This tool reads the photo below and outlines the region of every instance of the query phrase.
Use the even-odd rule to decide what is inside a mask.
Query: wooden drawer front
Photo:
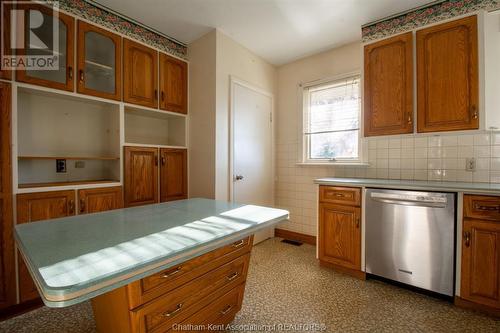
[[[322,202],[342,204],[359,206],[361,201],[360,197],[361,195],[361,191],[359,188],[339,187],[324,186],[320,186],[320,201]]]
[[[188,327],[187,325],[195,325],[207,327],[210,325],[225,325],[230,323],[241,308],[243,300],[245,285],[242,284],[216,300],[209,305],[182,322],[179,328],[184,332],[196,332],[188,329],[184,330],[182,325],[186,325],[184,327]]]
[[[132,331],[136,333],[162,332],[169,331],[174,323],[178,323],[185,319],[192,314],[200,310],[195,304],[207,296],[217,291],[223,292],[227,292],[245,281],[249,262],[250,254],[248,253],[179,287],[174,290],[135,310],[130,311],[132,327]]]
[[[464,217],[498,221],[500,223],[500,197],[490,196],[464,195]]]
[[[253,243],[253,237],[247,237],[230,245],[217,249],[174,267],[132,283],[128,285],[129,303],[129,308],[133,309],[167,292],[172,290],[185,283],[214,269],[250,251]]]

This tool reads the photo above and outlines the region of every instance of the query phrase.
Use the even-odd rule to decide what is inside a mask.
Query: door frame
[[[271,98],[271,158],[272,200],[272,206],[275,202],[275,138],[274,134],[275,121],[274,94],[237,77],[230,75],[229,80],[230,85],[229,108],[229,152],[228,193],[229,201],[234,202],[234,186],[233,182],[234,164],[234,125],[235,99],[234,95],[235,89],[235,85],[239,85]]]

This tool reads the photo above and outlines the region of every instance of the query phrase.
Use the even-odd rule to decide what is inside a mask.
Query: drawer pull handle
[[[82,197],[80,200],[80,213],[85,213],[85,201]]]
[[[181,303],[177,304],[176,309],[170,312],[166,312],[162,314],[162,316],[167,317],[171,317],[175,315],[176,314],[181,311],[183,305],[184,304]]]
[[[241,240],[238,242],[233,244],[232,246],[235,248],[237,248],[243,246],[245,242],[243,241],[245,240]]]
[[[180,267],[177,267],[173,270],[163,273],[162,278],[168,278],[180,272],[182,268],[182,266],[178,266]]]
[[[463,237],[464,235],[465,245],[467,247],[471,246],[470,245],[470,236],[471,236],[470,232],[464,232]]]
[[[232,305],[228,305],[225,309],[221,310],[220,313],[222,315],[226,315],[233,307]]]
[[[474,209],[478,210],[487,211],[500,211],[500,207],[499,205],[493,206],[484,206],[476,203],[474,206]]]
[[[344,197],[344,195],[340,193],[334,193],[334,196],[339,197]]]
[[[238,272],[235,272],[229,276],[226,277],[228,281],[231,281],[235,279],[239,276]]]
[[[359,228],[360,226],[360,218],[358,218],[360,217],[356,218],[356,228]]]

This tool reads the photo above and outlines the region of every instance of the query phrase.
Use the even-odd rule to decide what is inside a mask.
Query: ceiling
[[[361,25],[379,19],[432,2],[428,0],[140,0],[97,0],[97,2],[187,44],[202,36],[214,28],[218,29],[272,64],[280,65],[299,58],[361,39]]]

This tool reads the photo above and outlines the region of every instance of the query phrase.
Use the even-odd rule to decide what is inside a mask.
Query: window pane
[[[328,133],[311,134],[309,138],[309,159],[351,158],[358,158],[358,140],[359,130],[354,130],[352,131]]]
[[[311,133],[329,131],[334,131],[355,129],[359,129],[359,116],[360,98],[359,77],[343,80],[343,81],[310,90],[309,101],[309,123],[306,128],[306,132]]]

